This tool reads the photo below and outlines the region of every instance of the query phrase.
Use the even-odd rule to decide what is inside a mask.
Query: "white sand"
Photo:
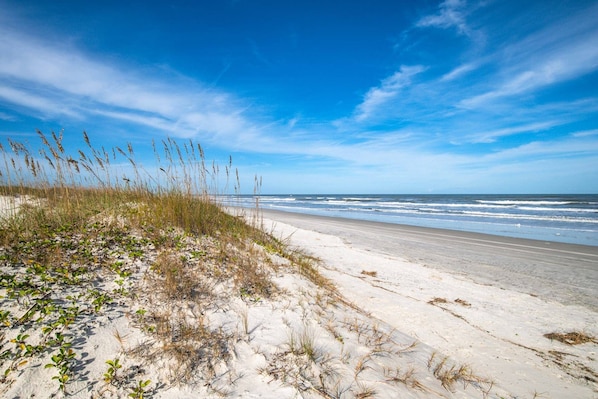
[[[475,283],[465,275],[455,275],[395,256],[355,247],[339,237],[298,228],[278,220],[263,219],[264,227],[280,237],[321,259],[321,271],[353,305],[347,304],[293,272],[287,261],[259,248],[255,248],[255,260],[268,259],[279,267],[273,278],[281,292],[271,298],[243,297],[230,286],[214,286],[214,300],[196,309],[193,303],[157,302],[148,291],[147,279],[156,254],[146,250],[147,256],[137,260],[120,258],[133,273],[124,283],[127,288],[137,290],[138,295],[107,306],[99,313],[87,312],[65,331],[76,353],[76,374],[67,386],[68,398],[126,397],[139,381],[150,380],[145,397],[162,398],[346,398],[363,397],[398,398],[597,398],[596,370],[598,345],[594,342],[572,347],[546,338],[542,334],[575,330],[598,336],[597,313],[580,306],[564,305],[512,290]],[[166,347],[140,328],[136,310],[155,308],[186,313],[190,324],[201,324],[232,337],[227,359],[210,359],[211,375],[197,375],[194,383],[173,384],[177,371],[165,357],[159,356],[147,362],[148,353],[163,353]],[[43,398],[63,396],[52,377],[57,370],[43,367],[50,362],[50,352],[44,359],[17,366],[0,384],[0,396],[10,398]],[[103,381],[107,360],[117,358],[123,363],[118,384],[108,384]],[[452,366],[468,366],[463,378],[444,386],[438,377]],[[106,280],[104,288],[109,292],[120,287],[115,281]],[[18,316],[24,309],[14,302],[8,310]],[[5,343],[14,338],[16,333],[12,330]],[[311,355],[304,350],[310,346],[314,349]],[[450,357],[442,367],[444,355]]]
[[[448,272],[379,252],[371,245],[367,250],[357,248],[361,236],[353,230],[350,231],[350,244],[342,238],[301,229],[284,223],[300,216],[266,212],[267,216],[278,220],[264,219],[264,226],[281,237],[288,237],[292,244],[305,249],[322,260],[325,275],[334,281],[344,295],[373,315],[400,331],[416,338],[456,360],[470,365],[473,369],[493,379],[495,383],[517,397],[530,398],[536,393],[545,398],[598,398],[598,345],[594,343],[572,346],[546,339],[543,334],[555,332],[581,331],[594,336],[598,336],[598,314],[586,307],[565,305],[508,289],[477,283],[466,275]],[[387,238],[380,236],[379,249],[392,244]],[[446,303],[429,304],[435,298],[447,299]],[[375,271],[376,277],[365,275],[361,271]],[[598,288],[593,286],[594,294]]]
[[[39,202],[31,197],[27,196],[0,196],[0,220],[12,217],[16,215],[21,207],[26,204],[33,205]]]

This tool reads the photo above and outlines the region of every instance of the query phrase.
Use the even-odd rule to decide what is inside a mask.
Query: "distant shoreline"
[[[273,209],[264,209],[260,208],[259,212],[265,215],[274,215],[278,213],[283,214],[298,215],[316,219],[322,218],[341,221],[349,221],[371,225],[390,226],[396,226],[403,229],[423,232],[445,232],[452,235],[475,238],[479,236],[491,238],[508,242],[527,242],[532,245],[535,244],[556,247],[562,247],[565,251],[570,247],[588,248],[590,252],[595,251],[598,255],[598,245],[590,245],[570,243],[558,241],[527,238],[476,232],[462,230],[437,227],[429,227],[390,222],[366,220],[362,219],[337,216],[318,215],[310,213],[306,213],[295,211],[288,211]],[[251,208],[238,207],[236,208],[251,210]]]
[[[242,196],[228,199],[227,203],[234,206],[272,210],[330,217],[339,217],[347,219],[371,221],[401,225],[469,232],[516,238],[594,246],[598,246],[598,195],[392,195],[317,195],[278,196],[274,195]]]

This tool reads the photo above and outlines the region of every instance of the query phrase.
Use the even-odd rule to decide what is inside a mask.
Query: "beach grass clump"
[[[486,385],[490,386],[492,382],[485,378],[474,374],[470,366],[463,364],[459,365],[451,362],[449,358],[445,356],[439,356],[437,352],[433,352],[427,362],[428,369],[432,371],[435,378],[437,378],[445,389],[449,391],[454,391],[454,384],[461,383],[465,389],[469,385],[475,385],[479,387]]]

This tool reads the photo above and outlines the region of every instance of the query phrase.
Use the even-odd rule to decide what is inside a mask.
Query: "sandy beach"
[[[598,312],[598,247],[530,240],[456,231],[328,217],[324,217],[268,210],[262,210],[264,218],[279,221],[302,229],[339,237],[350,247],[383,255],[394,256],[432,268],[464,275],[480,284],[492,285],[506,289],[513,290],[570,305],[581,305]]]
[[[547,339],[544,335],[554,332],[581,331],[594,336],[598,335],[598,247],[571,245],[371,222],[313,216],[264,210],[263,226],[281,238],[321,259],[324,274],[333,281],[347,298],[398,330],[414,337],[458,361],[466,363],[492,377],[495,382],[518,397],[573,398],[598,398],[598,347],[595,343],[573,346]]]
[[[310,398],[546,398],[598,398],[598,331],[596,307],[596,248],[519,240],[473,234],[265,211],[258,214],[238,208],[227,211],[245,217],[285,243],[283,252],[269,241],[236,246],[222,243],[216,236],[188,235],[177,229],[165,230],[159,241],[147,239],[141,230],[128,230],[126,219],[105,215],[87,228],[85,236],[60,233],[32,246],[33,252],[23,258],[21,246],[3,248],[2,284],[0,288],[3,376],[0,380],[0,396],[26,398]],[[50,243],[54,256],[71,265],[83,254],[91,254],[73,270],[47,268],[32,255]],[[19,198],[2,197],[0,203],[8,209],[4,217],[14,217],[21,206]],[[562,342],[571,332],[580,333],[584,342]],[[20,289],[26,283],[34,289],[45,289],[43,296]]]

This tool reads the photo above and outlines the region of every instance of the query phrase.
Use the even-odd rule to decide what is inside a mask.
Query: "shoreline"
[[[451,235],[475,238],[479,236],[516,243],[520,241],[530,244],[543,244],[547,246],[562,246],[564,251],[569,247],[578,247],[598,256],[598,246],[565,242],[559,241],[528,238],[469,231],[463,230],[434,227],[420,226],[407,224],[387,222],[337,216],[317,215],[316,214],[260,208],[259,212],[264,215],[268,214],[275,215],[297,215],[301,217],[317,219],[327,219],[360,223],[368,225],[395,226],[404,230],[410,230],[424,232],[444,232]],[[253,211],[253,208],[236,207],[232,208],[243,209]]]
[[[598,341],[576,346],[567,345],[548,339],[545,335],[578,331],[597,336],[598,302],[596,298],[598,267],[596,248],[567,244],[532,241],[442,230],[405,227],[397,225],[260,210],[259,217],[262,227],[292,246],[304,251],[320,260],[320,270],[337,288],[342,295],[376,319],[414,338],[476,371],[481,372],[517,397],[534,397],[537,393],[547,398],[580,397],[596,397],[598,393]]]
[[[338,195],[299,195],[295,196],[267,195],[259,197],[260,208],[290,212],[407,225],[463,231],[544,241],[550,241],[593,246],[598,246],[598,235],[596,213],[597,195],[518,195],[514,194],[496,195],[462,195],[388,194],[371,196],[363,195]],[[255,203],[250,202],[246,196],[239,199],[239,206],[254,207]]]
[[[569,305],[585,306],[593,311],[598,311],[598,247],[584,245],[499,236],[487,234],[351,219],[259,209],[260,217],[292,225],[299,228],[336,236],[354,247],[383,255],[399,257],[435,269],[467,277],[480,284],[493,285]]]

